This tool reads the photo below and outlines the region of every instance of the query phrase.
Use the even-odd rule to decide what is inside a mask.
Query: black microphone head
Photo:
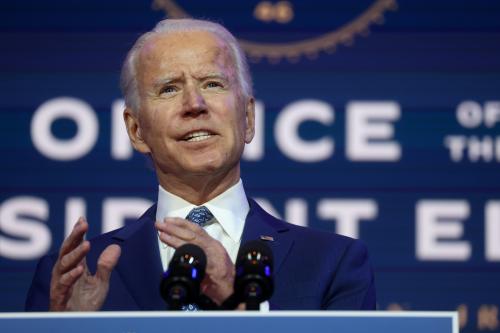
[[[248,308],[251,303],[253,309],[258,308],[258,304],[269,299],[272,295],[274,288],[272,273],[273,271],[273,256],[272,251],[268,245],[261,241],[255,240],[247,243],[241,246],[236,263],[236,273],[234,287],[236,298],[238,302],[245,302]]]
[[[179,263],[186,263],[197,267],[204,272],[206,268],[207,262],[207,258],[205,253],[199,246],[192,244],[187,243],[177,248],[169,264],[169,270],[171,265]]]
[[[205,253],[201,248],[193,244],[185,244],[176,250],[166,272],[163,274],[163,278],[160,285],[160,293],[162,297],[169,305],[171,310],[180,310],[182,306],[187,304],[196,303],[200,294],[200,285],[205,275],[207,260]]]
[[[238,266],[238,262],[242,263],[253,258],[255,260],[263,261],[267,263],[272,267],[273,265],[273,254],[270,248],[265,242],[257,240],[252,240],[242,245],[238,253],[238,256],[236,266]]]

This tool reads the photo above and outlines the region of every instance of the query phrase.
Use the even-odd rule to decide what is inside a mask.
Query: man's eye
[[[170,94],[176,92],[176,88],[173,86],[166,86],[168,87],[164,87],[160,92],[162,94]]]
[[[219,82],[212,81],[207,83],[207,88],[220,88],[224,86]]]

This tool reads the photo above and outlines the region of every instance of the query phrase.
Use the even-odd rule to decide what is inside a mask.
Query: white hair
[[[212,33],[226,43],[230,51],[235,63],[238,81],[242,95],[247,98],[253,96],[251,76],[246,58],[235,37],[225,28],[221,25],[210,21],[191,19],[166,19],[159,22],[154,29],[140,36],[128,53],[122,67],[120,83],[126,106],[130,107],[134,112],[138,112],[140,105],[140,100],[136,75],[137,58],[140,50],[149,39],[159,34],[166,34],[174,32],[199,31],[203,31]]]

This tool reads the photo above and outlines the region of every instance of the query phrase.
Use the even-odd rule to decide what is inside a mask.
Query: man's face
[[[133,143],[136,149],[144,153],[151,153],[156,169],[160,176],[173,176],[181,179],[188,176],[235,172],[239,178],[239,162],[245,143],[250,143],[254,133],[254,98],[245,98],[241,95],[234,62],[226,44],[209,32],[194,31],[158,35],[151,38],[140,51],[137,64],[137,80],[140,99],[140,109],[137,116],[126,115],[127,126]]]

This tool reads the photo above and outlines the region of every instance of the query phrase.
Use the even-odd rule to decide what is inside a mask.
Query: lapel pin
[[[274,238],[271,236],[261,235],[260,238],[261,240],[268,241],[274,241]]]

